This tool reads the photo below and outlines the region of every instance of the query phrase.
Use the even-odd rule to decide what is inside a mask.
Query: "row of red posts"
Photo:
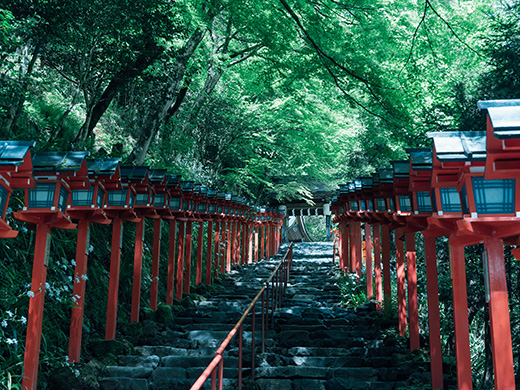
[[[50,255],[51,228],[78,230],[74,278],[73,297],[78,297],[72,309],[69,348],[69,363],[79,362],[80,356],[88,256],[90,223],[113,224],[105,339],[115,339],[116,330],[120,262],[122,246],[123,222],[136,223],[131,322],[139,321],[145,218],[154,220],[150,308],[155,310],[158,304],[159,270],[162,220],[169,221],[169,246],[166,303],[172,306],[174,297],[180,299],[190,292],[192,239],[192,224],[198,223],[196,271],[196,284],[203,282],[203,231],[206,222],[207,242],[205,283],[210,284],[214,276],[230,270],[234,264],[245,264],[272,256],[277,253],[281,240],[281,226],[284,215],[271,208],[250,205],[245,199],[228,193],[221,193],[190,181],[181,181],[181,175],[170,175],[163,169],[154,169],[144,166],[120,166],[120,159],[88,159],[88,152],[60,152],[32,153],[33,141],[0,141],[0,238],[14,238],[17,234],[5,220],[10,196],[14,189],[25,189],[25,207],[12,213],[15,218],[35,226],[36,232],[33,267],[27,327],[22,386],[24,390],[36,390],[46,281]],[[175,278],[175,260],[177,260],[177,274]],[[176,246],[178,257],[174,258]]]
[[[392,162],[393,168],[378,169],[371,177],[364,177],[342,186],[331,202],[339,228],[339,252],[341,269],[362,274],[362,239],[361,224],[365,229],[367,295],[388,306],[391,297],[390,280],[390,233],[395,232],[398,316],[399,332],[403,336],[408,328],[411,350],[420,349],[417,292],[415,233],[420,231],[424,237],[425,264],[426,270],[432,389],[443,389],[443,379],[436,251],[436,237],[449,236],[458,386],[460,390],[472,389],[472,379],[465,263],[465,247],[484,243],[483,263],[486,297],[489,307],[495,389],[515,389],[515,384],[506,274],[504,262],[504,244],[520,245],[520,150],[520,100],[479,101],[478,107],[486,113],[487,131],[436,132],[427,134],[433,141],[433,148],[407,149],[409,160]],[[511,251],[518,258],[520,247]]]

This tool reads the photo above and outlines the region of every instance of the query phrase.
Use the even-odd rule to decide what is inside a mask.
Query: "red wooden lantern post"
[[[80,357],[86,282],[87,278],[87,267],[89,248],[89,231],[91,222],[102,224],[111,224],[110,220],[102,209],[105,199],[105,192],[104,178],[117,174],[120,159],[99,159],[97,160],[87,160],[88,177],[77,174],[70,182],[72,192],[71,201],[67,208],[67,215],[78,222],[78,238],[76,250],[73,295],[74,306],[71,311],[71,321],[69,345],[69,363],[79,362]]]
[[[211,284],[212,280],[211,276],[212,272],[212,268],[213,242],[213,221],[215,221],[215,236],[217,235],[219,230],[217,209],[218,205],[217,195],[217,191],[213,189],[208,189],[207,194],[208,201],[207,220],[208,223],[207,228],[207,245],[206,268],[206,284]],[[217,252],[214,257],[218,259]],[[218,268],[214,266],[215,272],[216,272]]]
[[[360,179],[361,183],[361,190],[359,191],[360,203],[360,210],[358,213],[359,219],[365,223],[365,259],[367,279],[367,298],[374,298],[373,285],[373,275],[372,252],[372,228],[371,224],[373,223],[372,213],[374,209],[372,190],[373,192],[373,181],[372,177],[363,177]]]
[[[219,272],[221,273],[225,272],[225,267],[222,255],[222,242],[224,241],[223,236],[222,229],[225,224],[223,219],[224,215],[225,201],[226,193],[217,193],[217,215],[215,227],[215,277],[217,277]]]
[[[200,189],[200,193],[198,199],[197,213],[196,216],[199,224],[197,234],[198,232],[197,243],[197,258],[196,281],[196,285],[202,283],[203,247],[203,243],[204,221],[208,219],[208,199],[207,195],[208,191],[207,187],[201,185]]]
[[[152,258],[152,267],[150,293],[150,309],[157,310],[158,300],[159,279],[161,239],[162,233],[162,219],[168,219],[172,218],[169,208],[170,199],[167,189],[168,178],[165,169],[153,169],[148,174],[149,183],[153,189],[154,198],[153,199],[153,212],[148,212],[147,217],[154,219]]]
[[[140,220],[134,212],[133,209],[135,201],[135,190],[130,183],[121,183],[120,178],[120,168],[118,167],[115,173],[109,176],[104,177],[104,183],[107,194],[106,198],[106,202],[103,206],[103,210],[112,220],[112,235],[109,286],[107,305],[107,318],[105,334],[105,338],[108,340],[114,339],[116,331],[120,265],[123,231],[123,221],[127,221],[136,223]]]
[[[424,220],[432,216],[433,210],[433,203],[431,198],[432,156],[432,150],[429,148],[419,148],[415,149],[405,149],[410,155],[410,173],[409,190],[412,195],[413,215],[406,217],[410,223],[421,227],[424,240],[427,286],[428,316],[431,371],[432,388],[437,389],[443,388],[442,352],[441,347],[439,301],[437,270],[437,262],[435,237],[444,234],[444,232],[436,232],[435,229],[424,228]]]
[[[232,218],[233,212],[232,197],[232,193],[226,193],[226,200],[224,208],[225,224],[226,222],[225,229],[225,236],[224,236],[226,244],[225,249],[224,247],[225,253],[225,272],[231,271],[231,262],[232,240],[232,233],[233,227]]]
[[[33,171],[36,182],[36,188],[25,188],[25,206],[21,211],[13,213],[14,217],[25,222],[36,224],[36,232],[33,268],[25,350],[22,389],[37,389],[38,366],[41,337],[47,268],[49,264],[49,256],[50,232],[52,227],[71,230],[76,227],[65,214],[66,209],[70,199],[70,178],[77,174],[86,177],[87,171],[85,159],[89,152],[67,152],[63,153],[38,153],[32,157]]]
[[[182,203],[182,198],[180,186],[181,175],[169,175],[167,178],[167,193],[169,198],[168,213],[163,216],[164,219],[169,220],[169,247],[168,252],[167,285],[166,303],[173,306],[175,277],[175,258],[176,236],[176,221],[177,217],[184,215],[181,209]],[[181,238],[179,234],[179,243]]]
[[[428,220],[429,230],[440,230],[450,235],[450,252],[456,347],[457,369],[458,389],[472,389],[471,366],[471,358],[469,340],[469,330],[467,308],[467,298],[464,247],[468,242],[456,242],[452,237],[458,230],[457,221],[462,219],[462,204],[460,195],[457,191],[460,174],[466,163],[469,154],[482,165],[485,160],[485,138],[482,133],[466,132],[468,133],[429,133],[428,136],[434,139],[432,182],[436,211]]]
[[[261,233],[260,242],[260,248],[261,252],[260,257],[262,260],[266,258],[265,255],[265,231],[267,219],[265,206],[260,208],[259,213],[259,220]]]
[[[184,217],[178,218],[179,222],[179,245],[177,269],[177,299],[181,299],[184,293],[189,295],[190,291],[191,265],[192,233],[193,211],[196,210],[196,204],[194,196],[195,191],[200,191],[200,185],[197,185],[197,190],[195,190],[195,183],[192,181],[181,181],[182,201],[182,209],[184,213]]]

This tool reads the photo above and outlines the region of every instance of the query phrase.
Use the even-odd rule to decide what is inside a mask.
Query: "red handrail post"
[[[391,304],[391,289],[390,256],[390,234],[388,225],[382,225],[382,252],[383,274],[383,286],[384,296],[383,301],[385,310],[390,310]]]
[[[419,326],[418,306],[417,289],[416,255],[415,240],[415,232],[406,232],[406,239],[407,276],[408,288],[408,300],[409,322],[410,344],[410,350],[420,349]]]
[[[184,281],[184,294],[190,294],[191,276],[191,266],[192,258],[191,260],[192,250],[192,221],[188,220],[186,223],[186,247],[185,260],[186,266],[185,264],[186,269]]]
[[[232,222],[228,220],[227,225],[227,243],[226,262],[226,272],[232,271],[231,270],[231,246],[232,242],[231,238]]]
[[[373,286],[372,253],[372,242],[371,225],[365,222],[365,243],[366,263],[367,285],[367,298],[370,299],[374,296],[373,290]]]
[[[238,222],[236,221],[232,221],[234,222],[231,222],[232,229],[231,250],[231,257],[232,255],[231,261],[234,266],[238,263],[237,258],[237,226]]]
[[[404,243],[402,239],[403,234],[402,229],[396,229],[395,232],[396,259],[397,275],[397,287],[398,309],[398,314],[399,332],[400,336],[404,336],[406,332],[407,323],[406,310],[406,294],[405,277],[404,254]]]
[[[213,223],[210,219],[210,221],[208,221],[207,230],[207,247],[206,268],[206,284],[210,285],[211,283],[212,260],[213,229]]]
[[[179,220],[179,232],[178,241],[177,266],[176,289],[176,299],[182,299],[183,292],[184,262],[184,251],[185,229],[185,221]]]
[[[197,244],[197,259],[196,280],[196,285],[198,285],[203,282],[202,281],[202,268],[203,246],[203,240],[204,222],[201,220],[198,225],[198,232],[197,237],[198,235]]]
[[[375,286],[376,290],[375,294],[375,298],[378,303],[377,305],[377,309],[380,310],[382,306],[380,305],[383,301],[382,283],[381,274],[381,252],[380,229],[380,224],[374,224],[373,227],[374,254],[374,260],[375,282]]]
[[[242,388],[242,363],[243,343],[243,325],[241,324],[239,328],[239,359],[238,366],[239,364],[238,371],[238,389],[241,390]]]
[[[255,361],[256,357],[255,348],[255,342],[256,322],[256,301],[253,305],[252,312],[252,339],[251,343],[252,355],[252,363],[251,376],[253,381],[254,381],[255,375]]]
[[[107,317],[105,333],[105,340],[111,340],[115,339],[117,316],[118,295],[119,283],[120,263],[122,242],[123,222],[121,218],[114,218],[113,223],[111,249],[110,269],[109,286],[107,304]]]
[[[144,217],[136,224],[135,243],[134,259],[133,282],[132,298],[131,315],[131,323],[139,321],[140,300],[141,290],[142,268],[143,247],[144,233],[145,219]]]
[[[167,305],[173,305],[173,300],[174,294],[173,294],[175,279],[175,246],[176,242],[175,238],[176,234],[176,219],[170,220],[169,241],[168,263],[167,290],[167,299],[166,301]]]

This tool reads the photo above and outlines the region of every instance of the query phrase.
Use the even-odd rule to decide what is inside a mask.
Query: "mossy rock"
[[[176,305],[171,306],[172,311],[175,313],[182,313],[186,311],[187,309],[185,307],[178,304]]]
[[[143,327],[141,322],[132,322],[134,323],[126,324],[121,324],[120,328],[121,334],[133,341],[130,341],[135,344],[135,341],[139,340],[143,335]]]
[[[164,304],[160,305],[159,305],[155,313],[155,321],[159,323],[166,324],[173,322],[173,311],[171,306]]]
[[[185,308],[188,309],[193,309],[196,307],[195,303],[190,295],[187,296],[180,300],[179,304]]]
[[[47,379],[47,387],[56,390],[98,390],[100,387],[97,379],[100,371],[100,368],[92,365],[78,364],[60,367],[59,367],[51,371]]]
[[[142,321],[149,320],[153,320],[155,316],[155,311],[148,307],[142,307],[140,313],[140,320]]]
[[[124,342],[119,340],[113,340],[93,339],[90,343],[89,349],[92,351],[92,355],[99,358],[111,354],[115,356],[123,354],[129,354],[132,350],[132,346],[128,342]]]

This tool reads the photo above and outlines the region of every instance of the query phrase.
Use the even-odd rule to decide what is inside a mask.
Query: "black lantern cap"
[[[428,138],[433,138],[433,140],[437,157],[440,161],[485,161],[487,155],[486,148],[486,131],[468,131],[464,132],[458,131],[453,132],[435,132],[427,133]]]
[[[520,99],[505,99],[503,100],[499,100],[479,101],[478,104],[479,109],[487,109],[488,114],[492,124],[495,137],[500,139],[513,138],[520,138]]]
[[[353,181],[355,188],[355,190],[361,190],[362,188],[362,183],[361,179],[356,179]]]
[[[195,182],[193,181],[181,181],[180,183],[182,192],[192,192],[194,188]]]
[[[212,189],[208,189],[207,192],[207,197],[210,198],[216,198],[217,196],[217,190]]]
[[[352,182],[348,183],[349,194],[350,193],[356,192],[355,191],[356,187],[354,182]]]
[[[217,193],[217,199],[220,200],[225,200],[226,198],[226,194],[224,193]]]
[[[404,160],[400,161],[391,161],[392,165],[393,165],[394,177],[399,178],[409,178],[409,172],[410,174],[409,167],[409,161],[407,160]]]
[[[124,180],[143,180],[145,179],[147,174],[150,169],[150,167],[146,166],[121,166],[120,169],[121,174],[121,178]]]
[[[341,194],[346,194],[350,191],[349,190],[348,184],[341,184],[340,183],[338,192]]]
[[[362,188],[365,189],[371,189],[373,186],[373,178],[371,177],[362,177],[361,180]]]
[[[7,165],[14,166],[21,165],[24,161],[24,159],[30,148],[34,147],[35,143],[34,141],[0,141],[0,165]]]
[[[88,152],[37,152],[32,159],[33,170],[37,171],[74,172],[80,170],[83,162],[90,153]]]
[[[149,173],[149,180],[154,183],[161,183],[164,181],[165,181],[167,170],[165,169],[151,169]]]
[[[109,158],[107,159],[87,159],[87,171],[89,175],[111,175],[115,174],[118,166],[122,159],[118,158]]]
[[[168,187],[175,187],[179,185],[181,180],[182,175],[167,175],[166,179],[166,183]]]
[[[408,148],[404,150],[410,154],[410,159],[412,167],[412,170],[417,171],[432,171],[433,156],[433,152],[431,148]]]
[[[378,168],[377,171],[379,178],[379,183],[382,184],[389,184],[393,183],[393,169],[391,168]]]

